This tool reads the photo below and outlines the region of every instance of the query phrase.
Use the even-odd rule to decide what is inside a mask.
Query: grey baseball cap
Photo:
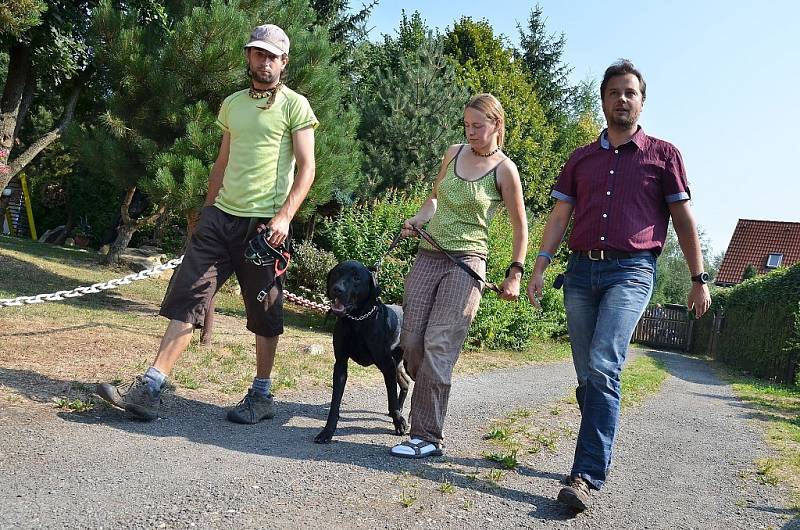
[[[279,56],[289,53],[290,43],[289,39],[285,32],[276,25],[270,24],[266,24],[255,27],[251,32],[249,41],[244,48],[254,47],[262,49]]]

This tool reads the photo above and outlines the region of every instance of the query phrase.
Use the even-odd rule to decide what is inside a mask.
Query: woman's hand
[[[506,277],[499,287],[501,292],[497,295],[501,298],[508,301],[514,301],[519,298],[520,288],[521,274],[518,270],[513,270],[510,275]]]
[[[414,216],[404,221],[401,231],[401,237],[405,238],[408,237],[417,237],[417,233],[413,228],[420,228],[425,222]]]

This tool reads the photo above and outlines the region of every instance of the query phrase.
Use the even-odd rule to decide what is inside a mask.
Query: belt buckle
[[[590,250],[587,254],[590,260],[595,261],[604,260],[605,258],[604,250],[600,249],[601,250]],[[599,252],[599,257],[594,257],[596,256],[595,252]]]

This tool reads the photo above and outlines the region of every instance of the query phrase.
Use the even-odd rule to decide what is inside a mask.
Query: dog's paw
[[[393,418],[393,421],[395,429],[395,434],[399,436],[405,435],[408,431],[409,427],[405,419],[401,414],[397,417]]]
[[[314,442],[320,444],[326,444],[331,442],[333,435],[333,431],[323,430],[314,438]]]

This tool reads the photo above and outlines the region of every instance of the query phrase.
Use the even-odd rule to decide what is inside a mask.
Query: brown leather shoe
[[[580,512],[586,510],[590,502],[590,488],[587,482],[581,476],[571,476],[567,478],[567,485],[561,489],[557,497],[558,501]]]

